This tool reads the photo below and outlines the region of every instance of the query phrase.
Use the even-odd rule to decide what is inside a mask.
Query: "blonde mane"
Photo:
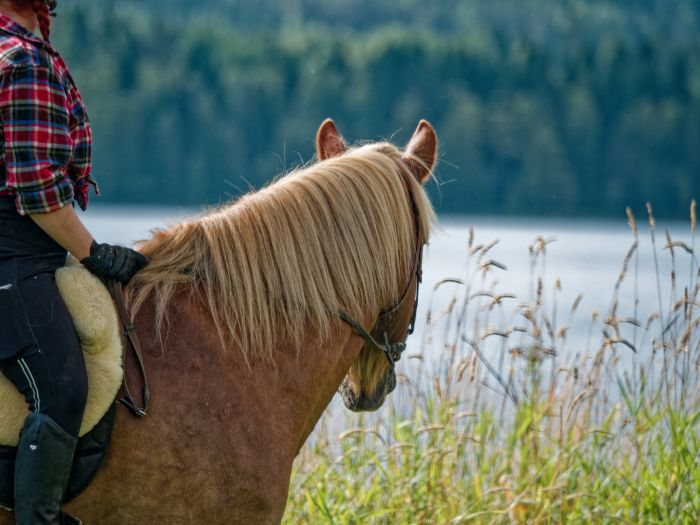
[[[235,201],[165,230],[156,231],[153,238],[142,243],[140,249],[150,260],[149,265],[134,278],[126,291],[131,309],[135,313],[150,297],[154,301],[158,331],[168,324],[169,302],[177,291],[188,290],[206,305],[224,348],[238,344],[247,359],[261,357],[273,361],[274,350],[283,339],[288,343],[301,341],[310,329],[325,339],[337,318],[333,312],[340,308],[359,318],[375,313],[395,301],[411,270],[415,247],[413,210],[406,191],[408,184],[417,208],[420,226],[426,239],[434,218],[434,213],[426,194],[401,157],[402,152],[389,143],[375,143],[351,149],[342,155],[291,172],[259,191],[248,194]]]

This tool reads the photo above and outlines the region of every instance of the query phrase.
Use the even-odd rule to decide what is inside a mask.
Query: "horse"
[[[293,461],[337,390],[351,410],[377,410],[395,385],[394,356],[374,340],[404,341],[415,311],[422,250],[435,216],[423,185],[431,176],[437,159],[437,137],[429,122],[421,121],[403,150],[385,141],[349,147],[330,119],[321,124],[316,136],[317,162],[287,173],[264,188],[168,228],[158,230],[138,247],[150,264],[130,282],[124,293],[141,340],[152,394],[149,415],[135,420],[124,408],[118,409],[109,455],[91,485],[65,508],[89,524],[112,525],[192,524],[279,524],[285,510]],[[0,525],[10,525],[13,515],[0,511]],[[138,374],[134,364],[127,363],[126,376]]]

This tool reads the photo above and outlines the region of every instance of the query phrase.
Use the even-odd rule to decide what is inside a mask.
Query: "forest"
[[[651,200],[659,216],[685,218],[690,200],[700,195],[700,6],[695,0],[477,0],[466,2],[456,0],[376,2],[368,0],[256,0],[180,0],[118,1],[62,0],[54,26],[53,43],[64,56],[86,101],[94,131],[94,174],[104,194],[100,201],[118,203],[213,204],[234,198],[313,158],[313,135],[324,118],[331,116],[349,141],[388,139],[403,144],[421,117],[431,121],[441,140],[440,164],[429,190],[440,213],[549,216],[623,216],[626,205],[640,211]]]

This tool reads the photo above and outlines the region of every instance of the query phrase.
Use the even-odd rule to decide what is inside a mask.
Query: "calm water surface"
[[[466,217],[447,217],[441,218],[426,250],[424,258],[424,274],[416,334],[409,339],[409,352],[419,352],[425,337],[425,316],[429,306],[436,312],[446,305],[452,296],[464,293],[464,285],[446,284],[434,292],[435,284],[446,278],[458,278],[470,282],[473,290],[487,288],[515,294],[518,302],[532,300],[534,287],[533,275],[541,276],[546,300],[553,299],[555,281],[560,280],[561,290],[556,296],[557,307],[564,316],[579,292],[584,295],[573,322],[573,338],[588,334],[590,314],[594,309],[604,313],[609,309],[614,285],[622,267],[623,258],[634,240],[625,219],[610,221]],[[96,206],[81,217],[99,241],[129,244],[149,236],[152,229],[166,227],[196,213],[193,209]],[[637,317],[643,319],[660,306],[652,248],[648,230],[641,231],[636,269],[639,304]],[[467,262],[469,226],[474,229],[474,245],[498,241],[486,256],[504,266],[506,271],[493,267],[482,283]],[[634,312],[634,264],[620,292],[620,314],[631,316]],[[662,305],[667,306],[669,299],[670,254],[658,249]],[[533,271],[528,249],[539,235],[549,240],[545,257],[540,257]],[[690,245],[689,226],[680,223],[660,224],[658,228],[668,227],[674,240],[680,240]],[[680,285],[687,282],[689,272],[687,255],[678,254],[677,273]],[[662,232],[657,232],[657,247],[666,243]],[[505,311],[514,311],[516,302],[505,307]],[[570,346],[578,349],[575,340]]]
[[[502,312],[493,321],[501,327],[525,324],[517,305],[533,301],[536,277],[542,278],[545,307],[549,317],[557,320],[557,326],[567,322],[570,326],[566,342],[557,346],[559,364],[578,359],[600,345],[602,323],[591,323],[591,314],[596,309],[603,316],[610,309],[614,286],[622,267],[623,260],[634,239],[624,218],[614,221],[568,220],[538,220],[518,218],[442,217],[424,254],[424,280],[421,290],[416,331],[408,342],[408,357],[397,365],[398,372],[415,381],[432,377],[433,369],[445,366],[442,358],[445,320],[428,329],[425,314],[431,309],[433,321],[455,296],[460,303],[469,284],[471,294],[484,288],[516,295],[515,299],[505,300]],[[668,312],[671,296],[670,282],[671,260],[668,250],[657,250],[661,287],[657,288],[657,275],[649,233],[647,229],[641,231],[636,263],[633,257],[627,276],[620,289],[618,315],[624,317],[636,317],[643,323],[651,313],[659,310],[659,295],[663,308]],[[196,213],[193,209],[116,207],[95,207],[81,217],[99,241],[126,244],[149,237],[151,229],[166,227]],[[382,410],[368,416],[349,415],[336,395],[323,420],[310,439],[322,432],[338,433],[366,417],[363,421],[381,420],[385,415]],[[505,270],[493,266],[484,279],[474,269],[474,261],[468,263],[468,242],[470,225],[474,232],[473,246],[498,241],[484,257],[498,262]],[[689,225],[660,223],[658,228],[668,227],[672,238],[691,245]],[[532,267],[529,249],[539,235],[548,240],[546,254]],[[677,286],[682,287],[689,279],[688,255],[677,253]],[[479,330],[469,319],[461,332],[468,338],[474,338]],[[634,333],[632,325],[626,325],[624,336],[637,343],[641,338],[641,332]],[[569,319],[570,305],[579,294],[583,294],[577,313]],[[666,243],[662,232],[657,234],[657,248]],[[435,287],[446,278],[460,279],[464,284],[448,282]],[[632,363],[632,353],[623,350],[621,357]],[[554,287],[557,279],[562,287],[555,292]],[[525,340],[513,344],[527,344],[527,336],[522,336]],[[639,346],[650,347],[648,341]]]

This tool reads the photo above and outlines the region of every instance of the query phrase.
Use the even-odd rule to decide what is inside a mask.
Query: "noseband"
[[[422,229],[417,205],[409,184],[402,175],[403,182],[411,205],[414,222],[415,240],[415,249],[411,274],[404,290],[394,305],[380,312],[370,332],[364,329],[361,324],[344,311],[338,311],[338,317],[351,327],[355,333],[364,339],[367,345],[381,351],[386,357],[392,369],[405,350],[407,337],[414,332],[417,313],[419,290],[422,279],[422,258],[425,241]],[[410,322],[407,332],[401,341],[390,343],[387,332],[383,333],[384,343],[378,342],[371,334],[380,322],[397,311],[407,298],[413,280],[414,276],[416,280],[415,300]]]

